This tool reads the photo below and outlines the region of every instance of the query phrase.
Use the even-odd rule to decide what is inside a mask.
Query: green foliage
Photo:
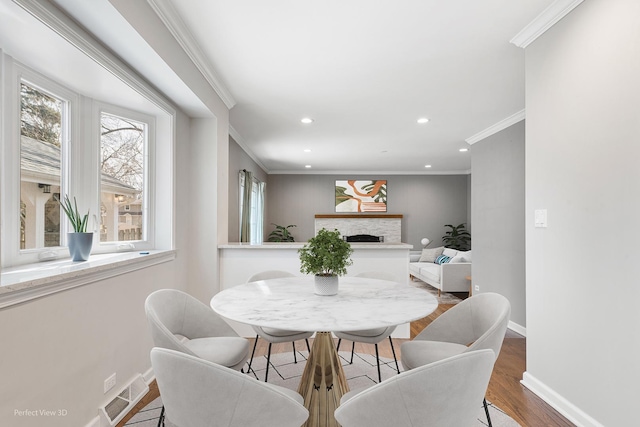
[[[342,239],[338,230],[330,231],[322,228],[315,237],[311,238],[305,246],[298,251],[301,263],[301,273],[305,274],[324,275],[344,275],[347,271],[346,267],[352,265],[352,261],[349,256],[354,252],[350,244]]]
[[[272,223],[276,228],[269,234],[268,239],[269,242],[293,242],[295,241],[294,237],[290,233],[288,229],[291,227],[296,227],[296,225],[283,226]]]
[[[471,249],[471,237],[470,233],[466,229],[466,225],[467,224],[463,223],[456,226],[448,224],[444,226],[451,228],[445,234],[442,238],[445,246],[454,249],[463,251],[467,251]]]
[[[381,186],[376,194],[372,196],[375,202],[382,203],[386,203],[387,199],[386,190],[386,184],[385,186]],[[368,193],[372,191],[375,187],[377,181],[372,181],[372,183],[370,184],[365,185],[361,188]]]
[[[21,135],[26,136],[41,141],[47,142],[60,148],[61,118],[62,105],[60,101],[40,91],[25,84],[21,84]]]
[[[87,228],[89,213],[89,209],[83,217],[78,210],[76,198],[74,196],[74,204],[72,205],[67,194],[62,202],[55,194],[54,199],[58,202],[64,211],[72,225],[75,232],[80,233],[85,233]]]

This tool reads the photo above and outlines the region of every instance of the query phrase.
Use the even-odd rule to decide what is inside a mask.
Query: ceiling
[[[428,173],[433,174],[470,173],[470,153],[458,151],[469,146],[466,140],[511,116],[522,114],[524,107],[524,50],[508,42],[551,4],[554,0],[406,0],[399,2],[377,0],[321,1],[269,0],[148,0],[151,4],[165,12],[165,22],[177,29],[181,42],[198,54],[200,69],[217,79],[219,92],[229,107],[232,135],[268,173]],[[62,7],[84,3],[73,0],[56,0]],[[429,123],[417,124],[417,118],[428,117]],[[303,117],[313,118],[312,124],[300,123]]]

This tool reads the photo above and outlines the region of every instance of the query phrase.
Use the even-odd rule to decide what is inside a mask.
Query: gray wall
[[[639,424],[634,409],[637,405],[640,379],[640,311],[637,304],[640,299],[640,247],[637,243],[640,236],[640,166],[640,28],[638,24],[640,2],[636,0],[590,0],[584,2],[526,49],[526,188],[527,370],[524,381],[538,387],[547,398],[574,417],[578,426],[627,426]],[[548,228],[534,228],[535,209],[548,209]]]
[[[334,197],[335,193],[335,181],[339,179],[386,179],[388,192],[388,213],[402,214],[402,241],[414,245],[415,250],[421,249],[420,240],[426,236],[434,242],[429,247],[439,246],[445,231],[444,224],[468,223],[468,179],[467,175],[364,176],[348,175],[269,175],[267,190],[267,211],[265,223],[265,231],[267,235],[273,228],[272,223],[283,225],[296,224],[293,233],[297,241],[306,241],[314,235],[314,214],[328,214],[335,213]]]
[[[228,242],[239,242],[239,171],[245,169],[253,173],[256,178],[263,182],[267,182],[267,175],[263,169],[252,159],[246,153],[236,142],[232,137],[229,137],[229,177],[228,210],[229,214],[228,227]]]
[[[512,307],[511,320],[522,327],[526,327],[525,272],[525,233],[524,229],[525,185],[525,122],[522,121],[471,146],[472,172],[471,179],[473,238],[473,286],[480,286],[480,292],[496,292],[508,297]]]

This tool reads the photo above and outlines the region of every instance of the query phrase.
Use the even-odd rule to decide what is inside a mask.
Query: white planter
[[[325,276],[315,275],[315,294],[320,295],[326,296],[335,295],[338,293],[338,287],[339,283],[338,276]]]

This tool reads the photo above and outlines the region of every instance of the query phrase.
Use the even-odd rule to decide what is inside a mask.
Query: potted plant
[[[93,233],[86,231],[88,223],[89,211],[83,216],[80,214],[75,196],[73,206],[67,194],[62,202],[55,194],[54,199],[59,203],[73,227],[74,232],[67,233],[69,250],[73,261],[86,261],[91,251],[93,237]]]
[[[288,229],[292,227],[296,227],[296,225],[283,226],[272,223],[276,228],[269,234],[268,239],[269,242],[296,242],[293,236]]]
[[[454,249],[462,251],[468,251],[471,247],[471,237],[470,233],[466,229],[466,225],[467,224],[463,223],[456,226],[448,224],[444,226],[450,228],[450,230],[446,232],[442,239],[445,246]]]
[[[300,272],[304,274],[315,274],[315,293],[319,295],[335,295],[338,291],[338,277],[347,273],[346,267],[353,263],[349,256],[354,252],[350,244],[342,239],[338,230],[330,231],[323,228],[298,251],[301,264]]]

